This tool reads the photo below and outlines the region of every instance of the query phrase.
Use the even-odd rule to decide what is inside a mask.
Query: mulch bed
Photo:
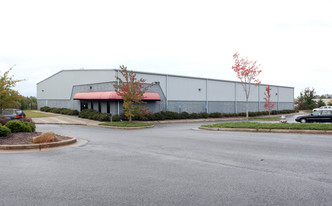
[[[34,137],[41,135],[41,132],[24,132],[20,133],[13,133],[11,134],[6,137],[0,137],[0,145],[13,145],[28,144],[32,142]],[[59,135],[55,135],[57,140],[56,142],[58,141],[72,139],[72,138],[64,136]]]

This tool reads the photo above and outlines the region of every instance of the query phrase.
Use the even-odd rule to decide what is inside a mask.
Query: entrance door
[[[88,109],[88,102],[84,101],[79,102],[81,103],[81,111],[85,109]]]

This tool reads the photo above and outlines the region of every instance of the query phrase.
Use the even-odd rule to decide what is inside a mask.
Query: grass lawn
[[[23,110],[23,111],[26,115],[27,118],[36,118],[47,117],[51,117],[56,115],[41,113],[35,111],[39,111],[37,110]]]
[[[315,123],[306,123],[302,124],[298,123],[267,123],[247,122],[231,122],[227,123],[220,123],[209,125],[203,125],[200,127],[220,128],[218,127],[225,128],[241,128],[262,129],[284,129],[313,130],[332,130],[332,124],[328,123],[329,124]]]
[[[123,127],[137,127],[152,126],[152,124],[148,123],[133,122],[131,123],[123,121],[124,122],[113,122],[101,123],[100,125],[108,126]]]
[[[249,120],[259,120],[274,121],[278,121],[282,118],[278,117],[249,117]]]

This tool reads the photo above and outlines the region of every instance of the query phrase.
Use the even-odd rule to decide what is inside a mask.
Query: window
[[[317,110],[313,112],[312,115],[320,115],[320,111],[317,111]]]
[[[322,113],[322,115],[331,115],[332,113],[332,111],[327,110],[323,110]]]

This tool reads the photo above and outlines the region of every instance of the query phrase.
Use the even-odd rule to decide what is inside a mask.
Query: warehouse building
[[[145,79],[147,83],[155,83],[144,95],[144,101],[147,103],[142,106],[149,108],[149,111],[155,112],[164,111],[184,112],[193,113],[207,112],[236,113],[245,112],[246,105],[244,92],[240,82],[222,80],[153,73],[135,71],[138,79],[141,78]],[[81,69],[79,70],[63,70],[45,79],[37,84],[37,98],[38,108],[46,106],[60,108],[64,108],[75,109],[80,111],[86,108],[93,109],[103,113],[122,114],[122,100],[116,93],[113,85],[118,83],[115,77],[118,76],[121,78],[121,74],[118,69],[106,69],[100,70],[96,69],[90,70]],[[274,110],[290,110],[294,109],[294,88],[290,87],[270,85],[271,89],[271,100],[275,105]],[[265,111],[263,106],[265,102],[264,97],[265,89],[267,85],[262,84],[258,86],[252,86],[249,99],[249,111],[254,112],[261,111]]]

